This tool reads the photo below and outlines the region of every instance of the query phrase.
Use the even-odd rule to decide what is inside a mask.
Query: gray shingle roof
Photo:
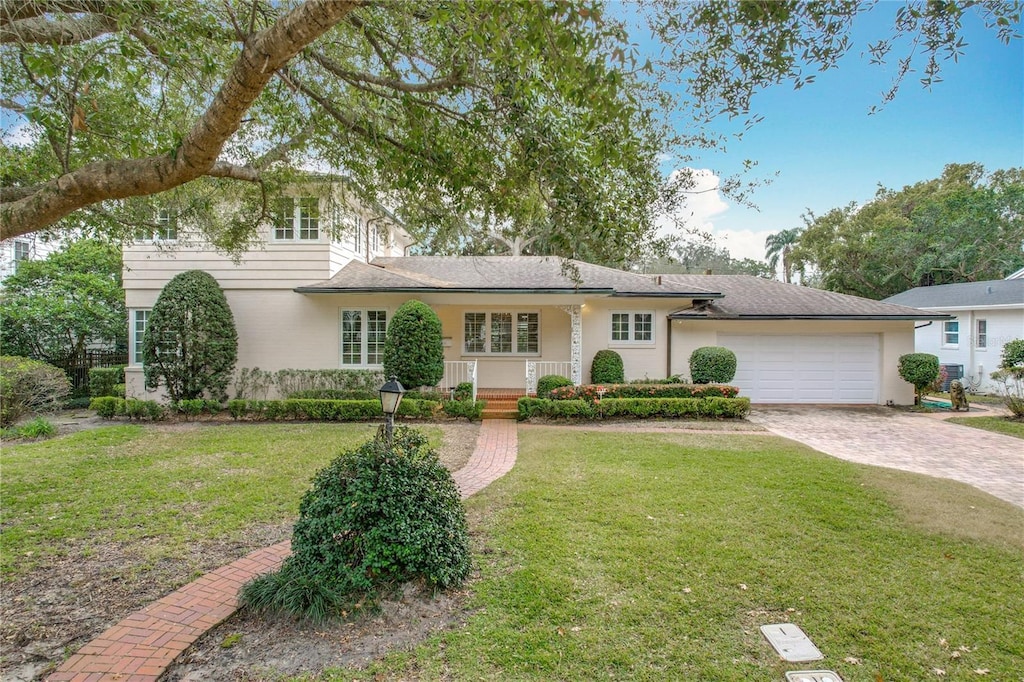
[[[698,302],[692,307],[673,312],[670,316],[676,319],[941,319],[945,316],[916,309],[818,289],[745,275],[663,275],[663,281],[674,281],[684,286],[693,283],[724,293],[724,298],[706,303]]]
[[[885,299],[885,302],[921,308],[978,308],[995,305],[1011,305],[1024,306],[1024,279],[1005,279],[921,287],[917,287]]]
[[[347,264],[332,279],[296,288],[299,293],[329,293],[363,291],[424,291],[474,292],[571,293],[591,293],[598,295],[690,298],[696,296],[713,299],[721,294],[692,283],[659,281],[657,276],[634,273],[577,261],[564,261],[556,257],[508,256],[447,257],[425,256],[377,258],[369,265],[353,261]],[[578,281],[573,277],[572,268],[578,271]]]

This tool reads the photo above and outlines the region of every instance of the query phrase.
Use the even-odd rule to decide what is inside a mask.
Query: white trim
[[[639,310],[621,310],[609,310],[608,325],[608,339],[609,347],[623,346],[621,347],[652,346],[656,345],[656,330],[657,318],[654,310],[647,309]],[[637,326],[636,315],[648,315],[650,319],[650,339],[635,339]],[[623,339],[615,339],[615,315],[629,315],[627,332],[629,338]]]
[[[148,325],[148,319],[151,309],[147,308],[138,308],[129,310],[129,366],[134,367],[142,367],[143,363],[141,359],[142,348],[141,347],[142,339],[137,337],[138,319],[139,313],[143,313],[145,318],[143,321],[143,333]]]
[[[391,319],[391,312],[389,308],[373,307],[366,308],[338,307],[338,358],[339,368],[346,369],[382,369],[383,363],[368,363],[369,327],[369,313],[385,313],[385,330]],[[343,337],[344,331],[343,326],[345,312],[356,312],[360,313],[359,363],[344,363],[344,357],[345,342]],[[380,353],[383,354],[383,347]]]
[[[935,306],[931,307],[917,306],[912,306],[920,310],[940,312],[949,311],[984,311],[1006,309],[1013,309],[1024,308],[1024,303],[1012,303],[1008,304],[996,304],[984,305],[962,306]]]
[[[280,197],[275,204],[273,217],[270,228],[270,238],[273,243],[320,243],[324,234],[323,221],[324,214],[319,197],[309,196]],[[315,201],[316,213],[316,237],[302,237],[303,219],[305,215],[302,211],[302,205],[304,201],[308,202]],[[285,216],[281,211],[283,202],[291,202],[291,208],[290,223],[284,221],[280,225],[276,222]],[[291,231],[291,237],[278,237],[278,230]]]
[[[953,320],[942,320],[941,331],[940,346],[944,349],[958,349],[960,345],[960,336],[963,332],[960,328],[960,322],[959,318],[954,318]],[[948,330],[948,325],[957,324],[957,330],[954,332]],[[956,333],[956,342],[948,341],[949,335]]]
[[[483,310],[479,309],[463,311],[461,327],[461,356],[482,358],[487,357],[540,357],[542,353],[542,318],[540,309],[527,309],[506,310],[500,309]],[[508,314],[512,316],[511,342],[513,350],[505,352],[491,350],[493,325],[492,314]],[[518,344],[517,326],[518,318],[520,314],[537,315],[536,351],[516,351]],[[466,318],[467,314],[484,314],[484,334],[483,340],[484,351],[471,351],[467,350],[466,327]]]

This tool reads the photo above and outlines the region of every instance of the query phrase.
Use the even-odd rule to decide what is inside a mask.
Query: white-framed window
[[[341,355],[340,362],[342,366],[378,366],[383,364],[383,353],[387,324],[387,311],[370,309],[342,309],[340,313],[340,342]]]
[[[146,309],[136,309],[131,311],[130,343],[132,364],[137,365],[143,365],[143,355],[142,344],[148,321],[150,310]]]
[[[947,320],[943,322],[943,346],[959,346],[959,320],[955,319],[953,320]]]
[[[380,250],[381,242],[380,228],[372,229],[370,237],[371,241],[371,252],[376,253]]]
[[[14,260],[16,263],[22,261],[29,260],[31,251],[31,245],[29,241],[15,240],[14,245]]]
[[[464,354],[480,354],[535,355],[539,353],[539,311],[507,311],[477,312],[464,312]]]
[[[653,344],[654,340],[654,311],[612,311],[611,316],[610,338],[613,343],[630,343]]]
[[[354,232],[353,233],[353,248],[356,254],[362,253],[363,247],[363,220],[361,215],[356,214],[353,219]]]
[[[141,241],[176,241],[178,238],[178,225],[177,217],[171,208],[158,208],[153,219],[153,225],[141,227],[136,230],[135,239]]]
[[[292,241],[297,239],[301,241],[315,241],[320,239],[320,214],[319,199],[315,197],[302,197],[297,199],[290,197],[282,197],[277,200],[272,216],[275,241]]]
[[[978,319],[976,322],[975,347],[978,349],[987,349],[987,320],[983,319]]]

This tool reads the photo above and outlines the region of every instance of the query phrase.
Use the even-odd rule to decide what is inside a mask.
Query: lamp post
[[[394,417],[400,403],[405,390],[398,380],[396,376],[391,376],[379,390],[382,410],[385,416],[385,436],[387,445],[390,448],[392,444],[394,424]]]

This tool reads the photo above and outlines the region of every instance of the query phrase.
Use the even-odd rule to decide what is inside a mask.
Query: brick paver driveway
[[[1024,440],[969,427],[946,423],[933,416],[903,412],[881,407],[773,406],[754,406],[749,419],[777,434],[800,442],[835,457],[860,463],[882,466],[962,481],[1024,508]]]

